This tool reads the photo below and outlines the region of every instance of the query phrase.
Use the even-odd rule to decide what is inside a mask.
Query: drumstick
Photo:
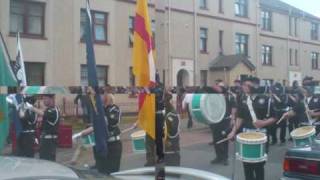
[[[279,124],[285,119],[286,119],[284,115],[283,115],[276,124],[278,125]]]
[[[216,145],[223,143],[229,140],[229,138],[224,138],[226,139],[223,139],[217,142]]]
[[[128,128],[122,131],[121,134],[127,133],[128,132],[134,129],[136,129],[136,128],[135,124],[134,126]]]

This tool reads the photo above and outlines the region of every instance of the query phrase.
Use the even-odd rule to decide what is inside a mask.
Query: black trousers
[[[110,174],[116,172],[117,172],[121,169],[120,168],[122,153],[122,142],[120,141],[116,141],[107,144],[108,151],[106,156],[101,154],[97,153],[95,147],[93,148],[94,150],[94,156],[96,163],[97,170],[101,173]]]
[[[215,144],[219,141],[223,139],[228,135],[228,131],[229,125],[227,121],[223,120],[223,121],[217,124],[212,124],[211,123],[210,128],[212,132],[212,136],[214,145],[214,147],[216,154],[216,159],[223,160],[227,160],[228,158],[228,147],[229,142],[227,141],[223,143],[219,144]]]
[[[35,153],[33,148],[35,140],[35,134],[33,133],[21,133],[18,139],[17,140],[17,155],[21,157],[26,157],[33,158]]]
[[[41,138],[40,141],[40,146],[39,153],[40,159],[42,159],[52,161],[56,161],[56,156],[57,140],[55,139],[49,139]]]
[[[164,128],[164,115],[161,113],[156,113],[156,129],[155,134],[156,132],[156,141],[155,139],[156,147],[156,153],[159,161],[160,160],[164,160],[164,145],[163,141],[164,133],[163,126]]]
[[[249,163],[243,162],[244,172],[245,176],[245,180],[264,180],[264,170],[265,162],[253,163]]]
[[[186,112],[187,110],[188,121],[187,128],[192,128],[193,126],[193,122],[191,113],[189,107],[187,106]]]
[[[149,166],[154,166],[156,161],[155,146],[155,142],[147,133],[146,136],[145,142],[146,148],[146,164],[144,165]]]
[[[277,134],[277,130],[280,129],[280,140],[282,143],[286,141],[286,133],[287,123],[286,121],[282,121],[279,125],[275,124],[271,125],[268,130],[269,132],[269,136],[271,136],[271,139],[273,143],[277,143],[278,141]]]

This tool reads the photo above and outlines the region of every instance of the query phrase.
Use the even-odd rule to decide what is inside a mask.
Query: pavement
[[[194,123],[194,127],[189,131],[186,127],[186,120],[182,120],[180,140],[181,146],[181,166],[198,169],[215,173],[232,179],[233,176],[235,180],[244,180],[242,163],[234,158],[234,143],[229,143],[229,166],[219,165],[211,165],[209,162],[215,158],[215,154],[213,146],[208,145],[212,140],[210,131],[208,127],[202,124]],[[266,180],[274,180],[279,179],[282,175],[282,163],[287,148],[291,146],[290,141],[284,145],[277,144],[277,145],[270,146],[270,151],[268,155],[268,160],[265,167]],[[121,170],[125,170],[143,167],[145,160],[145,154],[136,154],[132,151],[131,142],[129,135],[133,132],[138,130],[134,130],[122,135],[123,149],[123,153],[121,166]],[[71,166],[79,168],[87,167],[95,163],[94,162],[91,149],[82,148],[78,161]],[[57,161],[64,164],[70,165],[70,160],[75,150],[75,147],[71,149],[59,149]],[[127,128],[131,125],[126,124],[121,127],[123,129]]]

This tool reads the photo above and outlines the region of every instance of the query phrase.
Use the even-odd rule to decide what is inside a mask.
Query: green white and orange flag
[[[137,86],[142,87],[149,88],[155,86],[155,76],[156,76],[154,55],[153,48],[154,50],[150,19],[148,9],[148,0],[137,0],[135,21],[134,26],[134,32],[133,55],[133,72],[135,76]],[[148,135],[155,139],[155,94],[141,93],[139,96],[139,113],[138,118],[140,127],[145,130]]]

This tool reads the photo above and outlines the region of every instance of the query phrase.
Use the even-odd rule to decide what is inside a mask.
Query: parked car
[[[283,168],[284,172],[283,175],[282,180],[295,180],[299,179],[308,180],[319,180],[320,178],[320,139],[316,139],[314,144],[310,147],[298,148],[292,148],[287,150],[286,155],[283,164]]]
[[[111,176],[108,176],[101,174],[94,170],[86,169],[76,169],[67,167],[54,162],[44,161],[44,160],[24,158],[14,157],[0,157],[0,180],[42,180],[46,179],[55,180],[68,180],[91,179],[104,179],[127,180],[153,180],[155,175],[155,169],[151,167],[124,171],[112,174]],[[208,172],[200,170],[188,168],[176,167],[166,167],[166,179],[170,180],[187,179],[215,180],[229,180],[222,176]]]

